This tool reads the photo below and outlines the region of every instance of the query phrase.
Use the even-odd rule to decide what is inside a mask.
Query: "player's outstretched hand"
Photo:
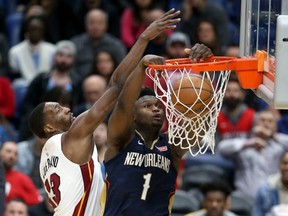
[[[175,29],[176,27],[176,25],[175,24],[179,22],[181,19],[175,17],[179,16],[180,12],[179,10],[175,12],[175,9],[173,8],[164,14],[149,25],[141,35],[144,38],[150,41],[151,40],[152,40],[162,33],[162,32],[167,30],[170,29]]]
[[[145,55],[142,59],[142,63],[145,67],[149,65],[150,64],[154,64],[161,65],[165,64],[165,60],[164,57],[159,56],[155,55]]]
[[[203,44],[196,43],[191,49],[187,48],[186,47],[184,51],[189,55],[189,56],[193,61],[197,61],[198,60],[202,61],[207,57],[212,57],[213,55],[213,54],[210,48],[209,48]]]

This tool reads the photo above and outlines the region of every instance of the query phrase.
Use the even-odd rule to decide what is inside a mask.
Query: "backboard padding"
[[[241,15],[240,38],[240,56],[254,56],[257,50],[263,50],[267,52],[267,58],[264,65],[264,70],[268,73],[263,73],[263,84],[258,87],[255,92],[258,96],[262,98],[273,107],[279,109],[288,109],[288,99],[287,95],[288,91],[288,62],[287,58],[288,52],[288,33],[288,0],[241,0]]]

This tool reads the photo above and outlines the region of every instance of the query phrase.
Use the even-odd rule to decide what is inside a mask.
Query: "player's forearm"
[[[121,88],[124,84],[126,80],[128,77],[136,67],[142,57],[147,46],[149,42],[149,39],[148,39],[142,34],[131,49],[127,55],[117,68],[114,73],[109,84],[110,85],[117,85]]]
[[[129,76],[125,85],[123,88],[123,89],[119,98],[119,102],[118,107],[119,105],[121,109],[128,110],[133,110],[134,104],[137,99],[139,96],[141,90],[142,84],[144,80],[145,76],[145,69],[146,67],[144,66],[142,60],[136,67],[133,73]]]

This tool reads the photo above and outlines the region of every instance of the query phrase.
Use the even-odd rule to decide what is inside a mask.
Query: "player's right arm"
[[[126,82],[120,95],[109,121],[108,126],[108,141],[109,145],[105,155],[105,162],[111,159],[119,153],[130,141],[134,135],[134,119],[135,103],[139,96],[145,75],[145,70],[148,64],[164,64],[165,62],[164,58],[159,56],[153,55],[145,55],[142,59],[133,73],[129,77]]]
[[[81,157],[87,158],[94,146],[93,145],[87,146],[88,140],[90,140],[94,130],[104,119],[114,106],[124,84],[127,78],[135,68],[142,57],[145,50],[149,42],[163,32],[169,29],[174,29],[176,28],[175,24],[179,22],[181,18],[176,18],[181,12],[171,9],[158,19],[151,23],[140,36],[138,40],[124,59],[116,69],[112,76],[107,89],[103,96],[88,110],[76,118],[68,132],[64,134],[62,150],[66,156],[75,162]],[[79,156],[79,150],[80,151],[85,156]],[[83,158],[78,161],[83,161]]]

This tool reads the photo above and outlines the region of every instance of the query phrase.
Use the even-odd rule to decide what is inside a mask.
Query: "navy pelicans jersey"
[[[104,215],[107,216],[129,216],[135,215],[139,216],[144,215],[162,216],[170,214],[174,197],[177,172],[172,163],[170,147],[166,140],[163,136],[159,136],[154,142],[151,149],[146,147],[140,134],[136,133],[133,139],[126,148],[122,150],[119,154],[107,162],[105,163],[106,177],[106,196],[102,201],[106,198],[105,210]]]
[[[61,149],[61,133],[50,138],[45,144],[42,150],[40,165],[40,173],[45,190],[48,195],[50,204],[54,207],[54,216],[95,216],[100,215],[100,198],[104,183],[102,175],[96,147],[95,146],[91,160],[85,164],[79,165],[72,162],[65,157]]]

